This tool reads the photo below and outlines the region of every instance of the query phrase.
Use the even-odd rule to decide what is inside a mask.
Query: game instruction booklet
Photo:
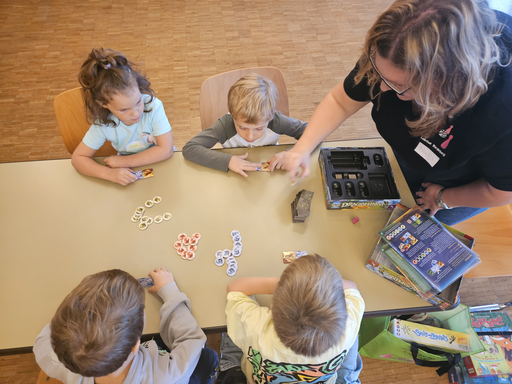
[[[375,248],[366,265],[366,268],[383,277],[410,292],[419,296],[431,304],[444,310],[457,306],[460,302],[458,294],[462,280],[462,277],[458,279],[439,294],[433,294],[430,285],[421,277],[417,285],[404,273],[391,261],[400,256],[381,238],[380,238]],[[472,237],[453,228],[443,224],[445,228],[451,232],[454,236],[465,244],[468,248],[472,248],[474,241]],[[409,210],[409,208],[398,203],[390,215],[387,225],[397,219]],[[408,267],[412,268],[407,262]],[[392,257],[389,257],[390,253]]]
[[[445,227],[416,205],[385,228],[379,233],[386,243],[423,277],[437,294],[442,291],[461,276],[480,263],[480,259],[478,255],[453,236]]]

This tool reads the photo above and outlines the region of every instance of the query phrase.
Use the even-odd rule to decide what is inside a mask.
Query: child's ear
[[[103,103],[99,102],[101,101],[95,100],[101,107],[108,109],[107,105]]]
[[[132,353],[135,355],[137,354],[140,344],[140,339],[139,339],[132,349]]]

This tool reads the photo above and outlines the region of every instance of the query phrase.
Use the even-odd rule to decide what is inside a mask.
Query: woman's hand
[[[418,197],[416,200],[417,204],[424,210],[430,209],[430,216],[434,216],[437,211],[441,209],[437,204],[437,196],[439,191],[445,187],[437,184],[429,183],[422,183],[422,185],[425,189],[425,191],[415,192]]]
[[[284,164],[283,162],[285,157],[286,151],[284,151],[276,154],[273,158],[268,161],[269,165],[269,171],[271,171],[271,172],[275,169],[280,169],[284,168]]]
[[[282,165],[281,167],[289,172],[289,178],[293,183],[297,177],[302,178],[307,177],[310,172],[310,153],[301,152],[294,147],[290,150],[284,153],[282,160],[281,158]]]

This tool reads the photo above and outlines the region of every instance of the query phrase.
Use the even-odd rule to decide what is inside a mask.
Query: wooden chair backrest
[[[84,103],[81,87],[80,87],[63,92],[55,97],[54,104],[54,108],[59,129],[65,145],[69,153],[72,154],[83,138],[90,126],[86,119]],[[96,151],[95,156],[101,156],[116,155],[117,152],[108,141],[101,148]]]
[[[278,68],[272,67],[255,67],[235,70],[219,74],[206,79],[201,86],[200,95],[200,113],[202,130],[209,128],[217,120],[228,112],[227,101],[228,91],[233,84],[242,77],[251,73],[255,73],[265,78],[272,80],[276,86],[278,91],[278,95],[277,110],[288,117],[289,111],[288,94],[283,74]]]

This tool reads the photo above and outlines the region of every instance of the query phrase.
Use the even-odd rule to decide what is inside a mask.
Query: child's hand
[[[112,168],[118,168],[122,167],[121,161],[122,156],[116,155],[111,155],[113,156],[106,157],[104,160],[105,163],[107,167]]]
[[[119,184],[125,186],[136,181],[137,179],[135,175],[133,173],[129,168],[112,168],[114,169],[109,169],[109,175],[108,180]]]
[[[229,163],[229,169],[234,172],[238,173],[245,177],[249,176],[243,171],[257,171],[258,167],[261,167],[261,163],[257,163],[251,162],[245,160],[248,156],[248,152],[243,155],[239,156],[232,156]]]
[[[271,172],[275,169],[282,169],[284,166],[283,160],[284,160],[286,153],[286,151],[282,151],[284,152],[277,153],[270,161],[269,159],[269,171],[271,171]]]
[[[154,270],[149,272],[149,276],[153,278],[154,285],[147,290],[150,292],[157,293],[162,287],[171,282],[174,282],[173,274],[169,271],[164,268],[155,268]]]

